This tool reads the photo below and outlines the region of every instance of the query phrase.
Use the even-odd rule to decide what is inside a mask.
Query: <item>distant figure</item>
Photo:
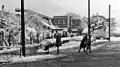
[[[4,5],[2,5],[2,10],[4,10]]]
[[[56,44],[57,50],[57,54],[59,54],[59,46],[62,46],[61,39],[61,34],[60,33],[56,33]]]
[[[87,44],[87,34],[84,34],[83,37],[82,42],[81,40],[80,46],[78,52],[80,52],[83,47],[84,52],[86,52],[87,53],[85,49]]]
[[[31,31],[30,34],[30,44],[33,44],[33,36]]]
[[[39,43],[39,37],[40,33],[38,31],[36,35],[37,39],[37,43]]]
[[[12,31],[10,31],[9,33],[8,42],[10,47],[12,45],[13,37],[12,39],[13,35]]]
[[[56,33],[54,33],[54,38],[56,38]]]

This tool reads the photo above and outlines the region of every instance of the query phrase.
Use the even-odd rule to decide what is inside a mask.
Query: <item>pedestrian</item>
[[[89,43],[89,38],[87,38],[87,42],[88,41],[86,45],[86,53],[89,49],[89,53],[92,53],[91,48],[91,43],[90,45],[91,40]],[[91,34],[90,37],[91,39]]]
[[[86,52],[87,53],[85,49],[87,44],[87,34],[83,34],[83,38],[80,44],[80,46],[78,52],[80,52],[83,47],[84,52]]]
[[[31,31],[30,34],[30,44],[33,44],[33,35]]]
[[[36,35],[37,41],[38,44],[39,42],[39,37],[40,33],[38,31]]]
[[[61,34],[60,33],[56,33],[56,44],[57,50],[57,54],[59,54],[59,46],[61,46]]]
[[[10,47],[12,43],[11,39],[12,41],[12,31],[10,31],[8,37],[8,41]]]

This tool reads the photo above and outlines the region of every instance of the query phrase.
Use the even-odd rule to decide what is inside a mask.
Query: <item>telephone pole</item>
[[[110,40],[110,27],[111,23],[110,25],[111,19],[111,5],[109,5],[109,42]]]
[[[90,33],[91,35],[90,30],[91,26],[90,21],[90,0],[88,0],[88,31],[89,41],[89,45],[91,45],[91,36]]]
[[[24,0],[21,0],[21,40],[22,44],[21,42],[22,48],[22,54],[25,58],[26,55],[25,48],[25,29],[24,16]]]

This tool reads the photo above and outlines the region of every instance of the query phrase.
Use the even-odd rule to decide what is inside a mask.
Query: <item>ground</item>
[[[80,53],[78,52],[77,51],[78,48],[72,48],[64,50],[61,50],[61,53],[66,54],[68,54],[68,56],[60,58],[49,60],[39,61],[39,58],[38,61],[34,62],[22,63],[14,64],[10,64],[0,65],[0,67],[119,67],[120,65],[120,51],[119,47],[120,49],[119,45],[120,47],[120,42],[112,42],[110,43],[109,43],[95,50],[93,50],[91,54],[88,54],[81,52]]]

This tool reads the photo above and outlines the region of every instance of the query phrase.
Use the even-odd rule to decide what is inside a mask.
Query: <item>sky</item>
[[[30,9],[43,14],[50,16],[57,16],[66,14],[68,12],[74,12],[80,15],[81,17],[89,15],[87,13],[87,6],[88,6],[87,4],[88,0],[24,0],[25,2],[25,7],[26,9]],[[120,27],[120,6],[119,8],[120,4],[119,5],[120,1],[120,0],[91,0],[91,15],[94,14],[99,13],[99,14],[104,16],[107,17],[108,17],[108,7],[110,3],[111,5],[111,12],[112,10],[111,15],[112,17],[116,18],[117,22],[117,27]],[[5,5],[5,9],[8,10],[13,10],[15,8],[20,8],[20,0],[0,0],[0,5]]]

